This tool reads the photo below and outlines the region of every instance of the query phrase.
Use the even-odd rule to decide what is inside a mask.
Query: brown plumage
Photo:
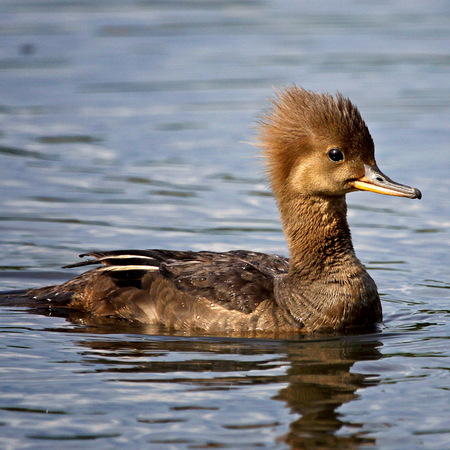
[[[395,183],[380,172],[376,165],[372,138],[356,107],[341,95],[318,94],[295,86],[278,92],[271,109],[261,121],[258,145],[264,149],[269,179],[277,202],[290,253],[290,260],[279,256],[240,250],[222,253],[158,250],[95,252],[84,255],[95,258],[75,265],[103,264],[100,268],[93,269],[61,285],[29,291],[26,295],[35,302],[85,311],[93,317],[119,319],[164,325],[174,329],[201,329],[211,332],[257,332],[261,331],[290,332],[308,332],[327,329],[341,330],[352,327],[371,327],[382,320],[381,306],[375,283],[355,255],[347,222],[345,194],[359,189],[412,198],[421,198],[419,190]]]

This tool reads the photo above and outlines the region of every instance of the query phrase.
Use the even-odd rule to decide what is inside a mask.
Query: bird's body
[[[94,252],[87,255],[95,258],[75,265],[102,264],[102,267],[86,272],[63,284],[29,291],[26,295],[40,301],[86,312],[94,317],[120,319],[152,324],[161,324],[173,329],[205,330],[211,332],[243,332],[276,331],[308,332],[327,329],[341,330],[353,327],[369,328],[382,320],[381,304],[375,283],[355,255],[346,216],[347,210],[345,194],[359,189],[412,198],[421,198],[418,190],[395,183],[380,172],[375,163],[373,140],[356,107],[347,99],[339,95],[317,94],[294,86],[279,93],[272,109],[260,123],[259,145],[264,149],[270,182],[277,201],[291,258],[240,250],[222,253],[157,250]]]

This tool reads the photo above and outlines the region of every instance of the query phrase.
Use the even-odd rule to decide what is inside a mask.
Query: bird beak
[[[365,164],[365,175],[359,179],[352,181],[351,183],[353,187],[359,190],[364,190],[378,193],[388,195],[420,199],[422,196],[421,192],[417,189],[394,182],[380,171],[376,165],[371,165]]]

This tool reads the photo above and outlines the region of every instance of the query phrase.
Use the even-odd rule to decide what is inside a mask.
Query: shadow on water
[[[292,336],[286,339],[220,337],[185,333],[175,334],[158,326],[92,322],[68,331],[90,334],[77,342],[83,365],[87,368],[85,373],[104,374],[111,382],[138,384],[140,393],[155,385],[172,385],[179,390],[179,401],[168,403],[170,414],[163,422],[186,422],[184,430],[189,429],[194,416],[214,413],[215,425],[238,434],[266,430],[276,437],[276,442],[286,444],[292,448],[351,448],[362,445],[375,445],[375,438],[366,435],[362,423],[347,423],[339,413],[339,407],[358,398],[357,390],[378,385],[379,375],[353,372],[352,368],[356,362],[380,360],[381,356],[379,349],[382,345],[377,334],[337,336],[332,335]],[[245,406],[247,417],[230,415],[224,407],[226,403],[214,401],[214,393],[242,391],[240,402],[250,397],[243,391],[250,388],[261,388],[261,396],[268,395],[274,401],[284,403],[289,410],[289,425],[275,420],[263,420],[260,416],[251,414],[251,408]],[[198,436],[182,437],[171,434],[171,438],[162,440],[156,435],[148,441],[153,444],[174,444],[182,442],[193,445],[226,446],[230,444],[228,436],[211,441],[211,435],[203,437],[208,442],[199,443]],[[161,416],[153,417],[150,411],[144,422],[154,425],[161,423]],[[161,412],[167,405],[159,404],[157,409]],[[194,392],[201,395],[192,398],[187,395]],[[151,401],[165,402],[157,398]],[[74,316],[71,320],[81,321]]]

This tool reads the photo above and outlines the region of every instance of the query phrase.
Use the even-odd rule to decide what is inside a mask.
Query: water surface
[[[166,333],[162,328],[88,325],[30,313],[21,309],[0,308],[0,446],[7,448],[116,447],[189,448],[225,447],[302,448],[446,448],[450,447],[448,356],[449,229],[448,194],[449,53],[448,4],[442,1],[373,3],[361,2],[245,1],[62,1],[2,0],[0,20],[0,291],[62,282],[78,272],[59,269],[85,251],[124,248],[168,248],[224,250],[242,248],[282,254],[288,253],[256,149],[246,143],[254,140],[253,127],[275,86],[296,83],[313,90],[345,93],[359,106],[376,142],[378,166],[393,179],[422,189],[422,202],[363,193],[349,195],[349,219],[357,253],[377,282],[383,302],[385,320],[380,332],[368,335],[292,337],[288,339],[259,339]]]

